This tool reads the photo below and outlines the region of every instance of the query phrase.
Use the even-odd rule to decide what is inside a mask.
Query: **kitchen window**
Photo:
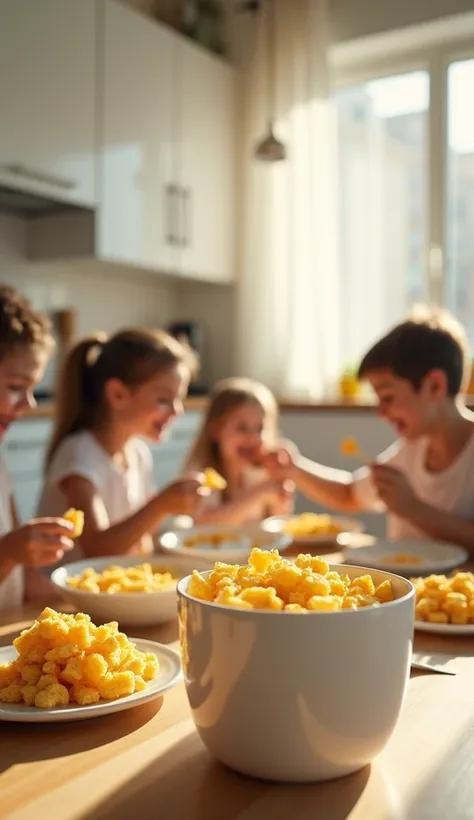
[[[346,365],[355,364],[366,348],[390,326],[403,318],[412,305],[422,301],[449,307],[464,325],[474,347],[474,117],[472,106],[474,95],[474,14],[467,15],[336,47],[333,52],[334,99],[337,117],[339,244],[340,248],[342,317],[341,338],[342,359]]]

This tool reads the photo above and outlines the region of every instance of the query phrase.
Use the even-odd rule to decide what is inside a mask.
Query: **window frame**
[[[424,273],[425,291],[429,304],[445,307],[448,290],[447,271],[445,261],[447,257],[448,89],[448,68],[453,63],[474,58],[474,12],[445,18],[428,23],[335,45],[331,48],[329,57],[333,91],[338,91],[386,77],[418,71],[426,71],[429,77],[430,99],[428,114],[427,154],[425,198],[427,221]]]

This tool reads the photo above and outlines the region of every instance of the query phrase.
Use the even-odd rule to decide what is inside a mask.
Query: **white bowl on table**
[[[410,669],[414,623],[415,587],[407,580],[382,571],[371,573],[376,583],[390,578],[397,600],[376,607],[350,611],[294,613],[236,609],[196,599],[188,594],[189,577],[178,583],[178,604],[183,663],[187,694],[196,728],[205,745],[218,760],[241,773],[268,780],[292,782],[316,782],[344,776],[361,769],[380,753],[393,733],[402,707]],[[343,567],[352,579],[362,574],[360,567]]]
[[[239,528],[225,525],[214,525],[210,526],[198,526],[190,528],[165,532],[159,538],[158,543],[164,553],[178,557],[185,558],[188,563],[192,562],[201,568],[211,568],[216,561],[233,564],[246,562],[252,548],[252,538]]]
[[[363,534],[350,535],[345,533],[337,538],[338,543],[343,549],[344,560],[351,564],[363,565],[409,577],[414,576],[421,576],[448,572],[466,563],[469,557],[468,551],[457,545],[426,539],[417,539],[401,541],[390,541],[384,538],[377,538]]]
[[[171,621],[177,616],[177,595],[176,588],[167,591],[124,593],[89,592],[72,587],[67,582],[68,578],[81,574],[85,569],[92,568],[98,573],[110,566],[134,567],[144,563],[150,563],[159,571],[170,571],[178,580],[192,571],[194,565],[166,556],[153,555],[147,556],[112,556],[105,558],[87,559],[65,565],[54,570],[50,579],[65,601],[72,604],[80,611],[90,615],[93,621],[102,623],[116,620],[126,626],[151,626]]]
[[[286,535],[289,535],[293,543],[310,547],[317,547],[318,544],[336,544],[338,536],[343,533],[360,533],[364,531],[364,524],[360,520],[341,516],[323,515],[329,519],[335,531],[323,532],[302,532],[295,534],[287,531],[287,527],[291,526],[291,522],[301,517],[297,514],[294,515],[279,516],[269,517],[262,522],[261,526],[264,531]]]

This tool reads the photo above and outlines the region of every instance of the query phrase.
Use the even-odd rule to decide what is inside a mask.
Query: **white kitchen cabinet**
[[[103,39],[102,127],[100,161],[100,207],[98,217],[98,256],[108,260],[205,281],[228,282],[234,275],[235,209],[235,72],[231,67],[169,29],[114,0],[106,0],[104,6]]]
[[[82,206],[94,206],[95,200],[96,122],[96,0],[0,0],[0,184],[7,187]]]
[[[183,275],[211,281],[231,281],[234,275],[235,209],[236,187],[235,181],[236,161],[235,134],[235,70],[190,42],[183,40],[179,44],[178,72],[179,78],[179,187],[182,248],[180,270]]]
[[[176,102],[175,79],[177,36],[171,31],[131,9],[112,0],[104,3],[102,131],[102,142],[100,166],[100,206],[98,226],[98,254],[108,259],[156,270],[174,271],[178,264],[178,226],[176,126],[175,119]]]

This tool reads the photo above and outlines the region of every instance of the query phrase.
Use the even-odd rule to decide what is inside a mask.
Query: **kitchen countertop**
[[[327,413],[338,412],[359,412],[363,413],[372,412],[376,409],[376,403],[368,399],[354,400],[344,400],[335,398],[324,400],[311,400],[280,398],[279,403],[280,411],[313,412],[323,412]],[[37,407],[27,413],[23,418],[27,420],[33,418],[51,418],[54,413],[54,401],[41,401]],[[207,407],[208,401],[207,396],[190,396],[185,401],[185,411],[202,411]],[[474,409],[474,395],[468,395],[465,400],[467,408]]]
[[[474,638],[448,638],[417,633],[415,651],[427,654],[440,651],[453,659],[454,677],[412,671],[400,721],[383,754],[370,766],[349,777],[322,784],[297,786],[275,785],[238,776],[215,762],[199,739],[192,721],[183,683],[159,699],[139,707],[95,720],[55,725],[2,724],[0,750],[1,816],[18,820],[45,817],[53,820],[127,820],[132,816],[153,820],[158,816],[191,820],[257,820],[269,816],[275,820],[319,818],[326,820],[374,820],[471,818],[474,801],[474,700],[471,693],[474,676]],[[29,605],[20,610],[0,614],[0,645],[11,644],[13,637],[36,617],[40,607]],[[134,634],[177,647],[177,622],[147,630],[134,630]]]

